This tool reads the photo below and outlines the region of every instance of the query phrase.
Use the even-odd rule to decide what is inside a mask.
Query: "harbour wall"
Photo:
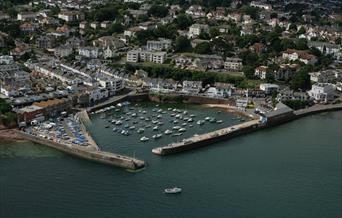
[[[209,135],[211,136],[205,137],[201,140],[197,140],[191,141],[187,143],[178,143],[180,144],[175,143],[176,146],[169,146],[160,147],[152,149],[152,153],[162,156],[177,153],[194,149],[210,145],[218,142],[227,140],[231,138],[246,134],[259,130],[272,127],[293,121],[294,120],[310,115],[325,112],[333,111],[342,110],[342,104],[335,105],[319,105],[315,107],[311,108],[304,109],[292,112],[280,114],[274,117],[266,123],[264,124],[258,121],[259,120],[254,120],[254,123],[250,121],[244,123],[229,127],[209,133],[200,135],[201,138],[204,135]],[[215,132],[228,132],[224,134],[215,134]],[[232,128],[232,127],[236,130],[232,131],[226,131]]]
[[[113,166],[129,169],[136,170],[144,167],[145,165],[144,161],[129,157],[102,151],[91,151],[87,149],[83,149],[80,147],[69,146],[49,140],[31,135],[22,131],[17,130],[17,133],[27,140],[50,147],[71,155],[80,158],[108,165]]]
[[[235,105],[235,104],[234,100],[228,99],[213,98],[202,96],[189,95],[175,94],[153,94],[153,93],[148,95],[148,99],[151,101],[161,103],[179,103],[200,104],[224,104]]]

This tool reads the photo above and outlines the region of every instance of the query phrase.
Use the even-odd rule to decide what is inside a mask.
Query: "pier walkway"
[[[165,155],[184,151],[200,147],[220,141],[251,131],[255,130],[259,125],[259,120],[253,120],[249,121],[222,129],[207,133],[191,137],[192,138],[184,139],[182,142],[172,143],[166,146],[152,149],[152,153],[159,155]]]

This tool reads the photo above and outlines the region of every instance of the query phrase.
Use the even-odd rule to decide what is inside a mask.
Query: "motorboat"
[[[164,191],[165,194],[177,194],[182,192],[182,189],[177,187],[172,187],[174,188],[166,188]]]
[[[197,123],[199,125],[203,125],[204,123],[204,121],[202,120],[198,120]]]
[[[162,134],[155,134],[157,135],[153,135],[152,138],[154,139],[158,139],[162,137]]]
[[[133,130],[137,127],[134,126],[130,126],[129,129],[131,130]]]
[[[182,127],[178,126],[174,126],[173,128],[174,130],[178,130]]]
[[[154,128],[153,126],[153,131],[158,131],[159,129],[158,125],[157,127],[156,125]]]
[[[137,133],[141,134],[142,133],[146,130],[143,128],[139,128],[137,131]]]
[[[145,142],[149,140],[149,138],[144,136],[140,138],[140,141]]]
[[[205,121],[209,121],[211,118],[209,117],[205,117]]]
[[[167,130],[163,133],[167,135],[172,134],[172,131],[171,130]]]
[[[181,133],[175,133],[171,136],[176,136],[174,137],[180,136],[183,134]]]
[[[224,121],[220,120],[215,121],[220,124],[220,123],[224,123],[222,122]]]
[[[186,130],[186,128],[181,128],[177,131],[181,132],[185,132]]]

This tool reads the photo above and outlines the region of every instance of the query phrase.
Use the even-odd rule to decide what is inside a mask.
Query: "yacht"
[[[141,134],[142,133],[146,130],[143,128],[139,128],[137,131],[137,133]]]
[[[140,138],[140,141],[145,142],[149,140],[149,138],[144,136]]]
[[[172,134],[172,131],[170,130],[166,130],[164,133],[167,135]]]
[[[181,132],[185,132],[186,130],[186,128],[181,128],[177,131]]]
[[[162,134],[155,134],[157,135],[153,135],[152,138],[154,139],[158,139],[162,137]]]
[[[177,187],[172,187],[174,188],[166,188],[164,191],[165,194],[177,194],[182,192],[182,189]]]

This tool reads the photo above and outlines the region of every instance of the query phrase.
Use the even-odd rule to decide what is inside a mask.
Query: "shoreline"
[[[19,130],[17,129],[4,129],[0,130],[0,139],[1,141],[18,142],[27,142],[28,140],[17,132]]]

